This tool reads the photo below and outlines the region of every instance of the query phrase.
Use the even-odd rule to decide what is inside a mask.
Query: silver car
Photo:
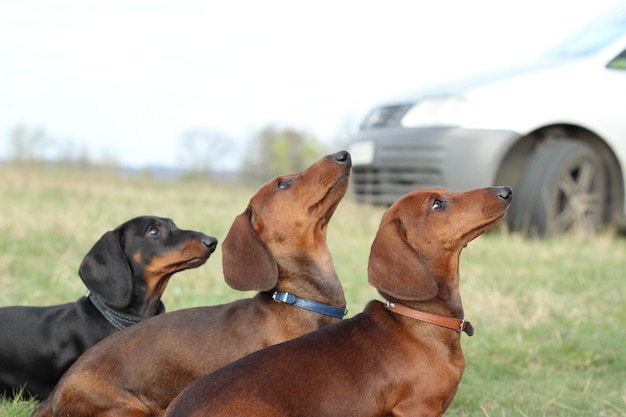
[[[531,235],[542,236],[573,231],[588,233],[607,225],[622,224],[625,218],[626,150],[626,8],[622,8],[585,28],[536,62],[505,72],[448,84],[375,107],[366,117],[350,146],[353,162],[353,191],[357,201],[390,204],[403,195],[417,188],[441,186],[454,191],[494,185],[511,185],[514,189],[514,199],[507,218],[512,228]]]

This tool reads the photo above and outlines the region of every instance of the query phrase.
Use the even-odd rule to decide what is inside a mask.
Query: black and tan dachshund
[[[10,397],[24,385],[29,394],[42,401],[47,397],[65,371],[85,350],[111,334],[143,319],[157,315],[165,310],[160,299],[173,273],[203,265],[216,248],[218,239],[199,232],[179,229],[172,220],[151,216],[142,216],[127,221],[111,231],[106,232],[83,259],[78,272],[88,290],[87,294],[74,302],[48,307],[14,306],[0,308],[0,394]]]

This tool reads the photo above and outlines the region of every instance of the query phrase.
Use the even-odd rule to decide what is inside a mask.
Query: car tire
[[[566,233],[592,234],[597,231],[604,222],[604,215],[608,197],[607,173],[600,157],[591,146],[578,140],[563,140],[559,139],[546,142],[537,148],[531,156],[515,192],[509,222],[513,229],[527,235],[541,237]]]

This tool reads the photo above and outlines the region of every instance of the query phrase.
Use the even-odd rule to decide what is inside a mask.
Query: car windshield
[[[567,38],[555,47],[549,50],[546,55],[553,58],[569,58],[581,56],[593,53],[597,51],[626,34],[626,9],[618,9],[617,11],[613,10],[609,13],[590,23],[583,28]]]

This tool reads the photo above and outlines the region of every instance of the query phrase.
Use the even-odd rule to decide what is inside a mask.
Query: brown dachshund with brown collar
[[[501,221],[512,198],[511,187],[500,187],[475,190],[463,193],[451,193],[439,188],[413,192],[397,201],[384,215],[371,249],[368,270],[369,281],[388,302],[370,301],[363,312],[352,318],[288,342],[254,353],[195,382],[171,403],[165,417],[236,416],[274,417],[281,416],[317,417],[338,416],[441,416],[454,398],[465,366],[460,340],[460,332],[473,333],[472,327],[465,319],[459,291],[459,260],[462,249],[472,240]]]
[[[141,216],[129,220],[103,235],[94,245],[83,259],[78,272],[89,293],[74,302],[51,306],[12,306],[0,308],[0,395],[13,396],[20,388],[25,386],[27,393],[41,400],[46,398],[63,374],[80,355],[96,343],[115,332],[165,311],[161,297],[172,275],[179,271],[203,265],[216,248],[218,239],[196,231],[179,229],[171,219],[152,216]]]
[[[279,177],[268,182],[252,198],[246,210],[236,218],[223,244],[223,271],[227,283],[235,289],[260,291],[253,297],[222,305],[179,310],[142,322],[103,341],[87,352],[68,371],[34,416],[154,416],[162,414],[171,400],[196,379],[252,352],[290,339],[339,321],[346,314],[344,293],[333,264],[326,240],[328,222],[348,189],[351,160],[349,153],[342,151],[323,158],[302,172]]]

